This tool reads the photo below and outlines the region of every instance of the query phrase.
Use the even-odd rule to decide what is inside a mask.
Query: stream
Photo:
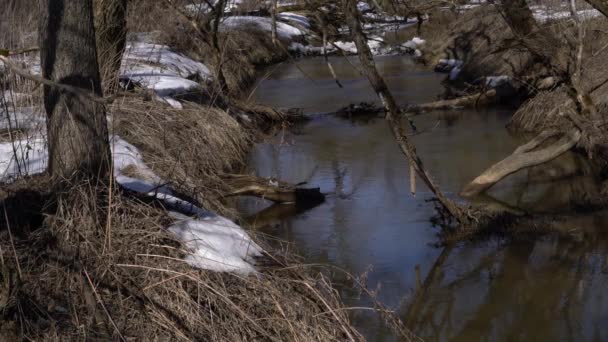
[[[435,214],[430,192],[418,180],[416,196],[410,194],[408,167],[384,120],[379,117],[351,120],[316,113],[330,112],[352,103],[377,100],[368,82],[355,69],[357,60],[334,56],[332,63],[344,88],[337,87],[322,58],[309,58],[270,67],[258,83],[253,96],[258,102],[280,108],[301,108],[313,118],[304,124],[281,130],[270,140],[257,145],[250,157],[250,170],[261,177],[272,177],[292,183],[307,182],[305,187],[318,187],[328,195],[325,203],[306,212],[287,206],[273,206],[261,199],[244,199],[238,205],[245,215],[261,212],[250,220],[254,229],[290,242],[307,263],[331,265],[362,278],[370,288],[378,290],[378,299],[402,318],[416,335],[430,341],[608,340],[608,240],[605,231],[608,214],[582,215],[564,220],[563,227],[583,227],[592,237],[518,239],[515,243],[499,237],[461,244],[447,249],[436,247],[438,229],[429,221]],[[523,138],[511,136],[505,127],[513,109],[448,111],[424,114],[413,119],[421,133],[411,137],[426,167],[441,189],[449,196],[460,201],[457,192],[487,167],[511,153]],[[560,212],[586,191],[596,191],[597,182],[584,171],[585,165],[576,155],[566,154],[545,167],[526,170],[511,176],[477,201],[490,206],[495,205],[531,212]],[[400,104],[430,102],[443,91],[441,83],[445,75],[425,71],[408,57],[377,57],[378,67]],[[369,341],[394,341],[398,340],[372,311],[361,309],[373,304],[351,288],[353,283],[341,272],[335,271],[332,279],[350,310],[353,322]]]

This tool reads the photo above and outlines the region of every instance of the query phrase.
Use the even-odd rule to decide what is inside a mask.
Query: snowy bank
[[[179,103],[171,97],[190,93],[201,86],[194,79],[206,82],[212,79],[209,68],[205,65],[173,51],[168,47],[164,45],[142,42],[129,42],[124,53],[121,68],[121,81],[126,82],[131,82],[143,88],[154,90],[158,97],[175,107],[180,107]]]
[[[110,141],[112,150],[114,174],[117,183],[129,190],[144,195],[154,197],[163,202],[165,207],[173,211],[169,214],[178,220],[168,228],[183,244],[190,251],[185,261],[193,267],[221,272],[232,272],[244,275],[255,273],[254,258],[262,255],[262,248],[255,243],[243,229],[228,219],[203,209],[174,195],[172,191],[144,162],[139,149],[117,136],[113,136]],[[42,173],[47,169],[48,150],[45,136],[37,136],[26,140],[0,143],[0,182],[10,182],[20,177]]]
[[[268,17],[246,16],[231,16],[224,19],[221,24],[220,29],[224,31],[239,28],[254,27],[262,31],[270,34],[272,30],[272,20]],[[303,31],[293,26],[283,22],[277,21],[277,33],[279,37],[286,39],[294,39],[304,35]]]

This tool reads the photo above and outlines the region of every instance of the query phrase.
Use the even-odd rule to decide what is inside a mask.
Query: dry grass
[[[126,99],[115,104],[108,109],[112,115],[114,132],[140,149],[147,164],[163,179],[170,183],[173,189],[194,199],[207,209],[231,216],[229,210],[218,199],[225,190],[221,177],[222,174],[243,165],[246,151],[252,142],[251,132],[242,127],[236,120],[223,110],[216,107],[196,105],[192,103],[186,104],[184,109],[177,110],[158,102]]]
[[[422,47],[424,62],[430,66],[435,66],[440,59],[456,59],[464,62],[459,78],[471,83],[480,77],[498,75],[508,75],[518,80],[524,75],[530,75],[531,59],[530,54],[523,50],[507,47],[513,37],[509,28],[497,10],[493,6],[487,5],[459,14],[452,14],[443,10],[432,16],[429,23],[423,27],[423,36],[428,42]]]
[[[38,0],[4,0],[0,2],[0,48],[10,49],[21,48],[27,48],[38,45],[37,27],[39,16]]]
[[[586,33],[584,44],[583,69],[582,86],[588,91],[594,90],[591,94],[593,100],[601,114],[606,115],[608,111],[606,107],[608,103],[608,86],[604,85],[598,88],[597,86],[603,84],[608,78],[608,71],[605,67],[605,61],[608,56],[608,33],[608,23],[604,17],[585,21]],[[564,88],[560,87],[552,91],[546,91],[540,92],[520,107],[514,115],[510,123],[511,128],[527,132],[533,132],[537,133],[552,126],[570,124],[570,121],[562,115],[567,106],[569,97]],[[568,27],[561,33],[566,36],[573,36],[573,27]]]
[[[37,340],[187,340],[234,341],[268,340],[279,341],[310,341],[361,340],[360,336],[350,327],[337,295],[320,274],[289,267],[288,260],[272,260],[277,266],[266,269],[263,273],[248,278],[193,269],[180,260],[186,253],[165,228],[170,221],[163,211],[117,194],[99,196],[89,185],[81,185],[60,196],[47,212],[51,212],[42,226],[31,232],[18,231],[19,227],[2,225],[0,244],[2,251],[2,277],[6,281],[0,291],[0,304],[4,312],[0,333],[4,339],[16,336]],[[23,197],[24,190],[16,187],[5,194],[4,205]]]

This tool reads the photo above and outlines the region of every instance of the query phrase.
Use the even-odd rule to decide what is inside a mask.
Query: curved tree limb
[[[531,151],[554,134],[549,132],[543,132],[530,142],[516,149],[513,154],[501,161],[493,165],[470,183],[461,191],[460,195],[464,197],[472,197],[488,189],[501,180],[509,175],[526,168],[539,165],[555,159],[575,146],[581,138],[581,132],[577,129],[573,129],[561,137],[558,141],[543,149]]]

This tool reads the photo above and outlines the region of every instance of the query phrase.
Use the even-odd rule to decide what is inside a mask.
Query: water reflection
[[[605,232],[599,239],[588,239],[583,242],[554,238],[537,241],[520,241],[503,245],[494,245],[489,248],[462,248],[455,250],[446,249],[436,263],[437,268],[430,272],[423,289],[416,294],[413,304],[403,308],[408,325],[415,333],[429,340],[472,341],[483,340],[530,340],[567,340],[571,341],[592,340],[600,341],[608,339],[608,330],[606,326],[608,300],[604,294],[608,278],[607,245]],[[582,224],[593,226],[607,218],[607,213],[595,218],[586,217],[563,224],[575,226]]]
[[[608,303],[602,291],[608,284],[606,259],[605,214],[563,220],[559,225],[566,231],[582,227],[594,237],[576,240],[552,239],[533,241],[468,243],[449,250],[435,249],[436,231],[429,222],[434,207],[425,201],[432,195],[421,184],[416,198],[409,195],[408,169],[383,119],[361,122],[321,116],[302,126],[281,132],[275,139],[258,145],[251,157],[250,167],[260,176],[273,177],[294,183],[305,182],[329,194],[326,203],[304,213],[294,207],[271,207],[260,199],[241,202],[243,212],[252,214],[263,209],[267,210],[249,220],[254,226],[292,242],[309,261],[335,265],[354,274],[368,272],[367,283],[372,288],[380,286],[379,299],[391,308],[397,309],[413,331],[428,340],[608,340],[608,327],[602,325],[608,318]],[[520,141],[503,128],[511,113],[507,109],[432,113],[415,118],[417,126],[426,132],[413,138],[423,161],[441,188],[452,198],[469,181],[490,165],[513,151]],[[307,113],[332,111],[353,102],[374,100],[373,92],[348,61],[337,57],[333,63],[346,88],[337,88],[322,59],[301,60],[298,67],[285,63],[259,85],[256,94],[258,101],[276,106],[306,108]],[[477,199],[481,204],[528,212],[559,212],[584,201],[586,196],[599,188],[598,182],[583,161],[572,153],[555,160],[546,167],[530,169],[513,175],[493,189],[487,197]],[[406,58],[389,57],[377,61],[401,103],[430,101],[441,92],[441,76],[421,71]],[[392,341],[396,339],[371,313],[354,311],[352,317],[369,341]],[[353,307],[371,304],[350,289],[347,279],[336,277],[344,298]],[[416,280],[417,268],[422,279]]]

